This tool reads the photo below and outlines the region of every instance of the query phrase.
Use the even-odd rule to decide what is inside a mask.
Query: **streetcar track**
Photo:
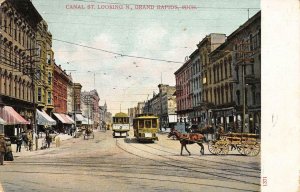
[[[89,173],[88,175],[91,176],[95,176],[107,178],[108,177],[112,178],[112,177],[116,178],[125,179],[129,179],[146,180],[160,182],[168,182],[184,184],[191,184],[195,185],[211,187],[215,187],[224,189],[225,188],[229,189],[236,190],[240,191],[241,189],[232,187],[228,187],[216,185],[206,184],[200,184],[195,182],[179,181],[172,180],[168,179],[164,179],[148,178],[144,178],[133,176],[124,176],[118,175],[104,174],[96,173],[98,174],[93,173]],[[44,172],[40,172],[34,171],[36,172],[30,171],[6,171],[8,172],[33,174],[43,174],[62,175],[71,175],[74,173],[70,173],[52,172],[47,171],[49,172],[42,171]],[[87,175],[88,174],[78,173],[76,174],[78,175],[87,176]],[[242,189],[244,191],[252,191],[250,192],[257,191],[258,190],[252,190]],[[9,182],[4,182],[7,183]]]
[[[201,173],[217,177],[224,179],[229,179],[233,181],[241,182],[242,183],[251,184],[255,185],[260,186],[260,184],[249,182],[237,179],[232,178],[211,173],[202,171],[196,170],[186,167],[178,165],[176,165],[166,162],[160,161],[145,157],[141,156],[140,156],[129,151],[121,147],[119,143],[118,145],[118,141],[116,138],[116,145],[121,149],[128,153],[133,155],[139,157],[146,159],[152,160],[153,161],[158,162],[169,165],[183,169],[184,169]],[[152,153],[138,148],[133,146],[133,145],[128,143],[128,146],[130,146],[141,151],[155,155],[157,155]],[[159,157],[165,158],[165,159],[174,161],[174,160],[174,159],[161,156]],[[175,161],[179,161],[180,160],[175,160]],[[159,156],[158,154],[157,156]],[[181,160],[180,162],[182,162]]]
[[[219,165],[220,164],[228,165],[236,168],[236,167],[244,169],[253,169],[256,170],[258,169],[256,169],[249,167],[238,166],[226,163],[215,161],[211,160],[213,161],[205,160],[207,159],[202,159],[190,156],[187,156],[187,158],[201,160],[201,161],[205,161],[210,163],[214,163]],[[153,147],[154,146],[144,145],[146,146],[153,149],[167,153],[176,155],[176,153],[171,152],[164,150]],[[257,173],[257,171],[253,171],[251,170],[249,171],[247,170],[247,172],[252,172]],[[255,177],[253,176],[244,174],[244,176]],[[202,165],[194,164],[192,165],[200,166]],[[210,168],[214,169],[215,168],[210,166]],[[260,172],[260,170],[258,170],[258,171]],[[246,170],[242,170],[245,171],[246,171]],[[161,146],[160,144],[159,146]],[[258,176],[257,178],[259,178]]]
[[[223,163],[222,161],[223,164],[231,166],[239,167],[248,169],[252,169],[252,168],[243,166],[239,165],[235,165],[228,163]],[[221,162],[215,161],[212,160],[212,162],[216,163],[216,164]],[[243,163],[245,162],[235,160],[231,160],[234,161]],[[172,152],[161,150],[162,151],[170,153]],[[226,160],[229,161],[228,159],[222,158],[222,160]],[[188,157],[191,158],[197,159],[199,158],[192,157]],[[159,146],[164,147],[166,146],[163,146],[159,144],[158,144]],[[254,169],[260,171],[260,169],[257,169],[253,168]],[[208,161],[204,159],[202,159],[205,161]],[[166,147],[169,149],[172,149],[170,148]],[[156,149],[159,150],[161,149]],[[148,147],[150,147],[149,145]],[[174,152],[173,154],[175,154]]]

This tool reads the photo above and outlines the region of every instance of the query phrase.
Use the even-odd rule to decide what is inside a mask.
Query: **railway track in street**
[[[171,156],[175,154],[175,153],[153,147],[145,144],[142,148],[138,147],[132,143],[126,143],[126,146],[122,145],[120,141],[116,140],[116,144],[119,148],[132,155],[142,158],[148,159],[158,163],[164,164],[178,169],[194,173],[198,173],[206,175],[208,177],[212,177],[216,179],[229,180],[233,182],[237,182],[249,185],[259,186],[261,184],[245,180],[239,178],[241,175],[240,173],[233,172],[227,169],[224,170],[216,168],[210,165],[206,166],[207,165],[200,165],[195,163],[191,163],[184,160],[180,160]],[[148,154],[148,157],[144,155],[133,153],[134,150],[137,150],[145,154]],[[259,182],[259,177],[251,175],[243,175],[247,177],[253,177],[253,179],[257,179]],[[191,160],[202,160],[204,159],[192,158],[188,158]],[[145,146],[149,148],[153,151],[145,150]],[[162,152],[166,154],[158,154],[157,152],[161,153]],[[128,149],[129,146],[132,149]],[[208,163],[207,159],[205,163]]]

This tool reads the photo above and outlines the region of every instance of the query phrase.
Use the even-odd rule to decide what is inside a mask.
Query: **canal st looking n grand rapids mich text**
[[[76,10],[86,10],[84,9],[91,10],[101,9],[120,10],[180,10],[178,9],[185,10],[194,10],[198,8],[194,5],[143,5],[123,4],[66,4],[65,7],[67,9]]]

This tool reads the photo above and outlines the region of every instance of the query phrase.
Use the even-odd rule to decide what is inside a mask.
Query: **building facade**
[[[36,52],[37,56],[36,65],[36,70],[35,92],[37,107],[41,110],[45,110],[49,114],[51,114],[54,108],[53,95],[53,81],[54,59],[54,55],[52,49],[52,34],[48,30],[48,24],[43,20],[38,24],[38,28],[36,36],[36,40],[37,48]]]
[[[96,128],[100,125],[100,121],[99,104],[100,99],[96,89],[90,91],[85,91],[81,93],[82,105],[82,109],[83,115],[92,120],[93,120],[94,126],[94,128]]]
[[[208,84],[211,83],[213,72],[214,74],[213,70],[210,66],[209,68],[211,62],[210,59],[209,54],[213,51],[219,46],[223,43],[225,42],[226,36],[225,34],[212,33],[212,34],[207,35],[206,37],[202,39],[197,46],[198,47],[200,56],[201,74],[202,77],[200,83],[202,86],[202,92],[200,101],[200,105],[196,107],[199,114],[200,112],[200,123],[205,124],[212,124],[213,122],[211,121],[212,117],[212,111],[211,111],[214,107],[213,103],[208,100],[208,98],[211,98],[212,93],[212,89],[208,88]]]
[[[67,114],[68,110],[68,86],[72,81],[68,74],[63,70],[62,70],[61,66],[56,66],[58,65],[54,64],[53,83],[53,92],[54,104],[54,108],[53,112]]]
[[[29,0],[20,1],[4,0],[0,0],[0,94],[3,105],[11,106],[26,119],[34,123],[34,107],[33,90],[34,86],[35,54],[36,36],[38,28],[38,24],[42,21],[42,18]]]
[[[175,74],[176,86],[176,96],[177,112],[176,110],[178,121],[183,122],[191,122],[192,112],[193,114],[192,101],[192,94],[193,96],[192,87],[192,64],[191,59],[189,59],[173,74]]]

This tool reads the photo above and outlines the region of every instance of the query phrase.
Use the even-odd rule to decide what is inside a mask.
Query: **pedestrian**
[[[0,164],[3,165],[5,153],[6,153],[6,143],[4,138],[4,134],[0,134]]]
[[[23,141],[22,137],[23,136],[19,135],[16,142],[17,145],[16,152],[21,152],[21,148]]]
[[[51,141],[52,139],[50,135],[49,131],[46,132],[46,137],[45,138],[47,143],[47,147],[50,148]]]
[[[28,145],[29,150],[32,151],[33,147],[32,149],[33,145],[33,137],[32,132],[30,129],[27,133]]]

